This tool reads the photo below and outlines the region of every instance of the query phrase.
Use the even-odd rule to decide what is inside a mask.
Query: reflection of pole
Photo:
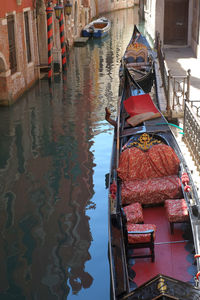
[[[167,98],[167,107],[166,108],[167,112],[167,116],[170,117],[171,110],[170,101],[170,84],[171,76],[171,72],[172,71],[168,70],[168,83]]]
[[[66,99],[67,85],[67,72],[63,72],[62,76],[63,82],[63,89],[62,100],[64,103]]]
[[[48,76],[49,82],[51,83],[53,71],[52,73],[52,60],[53,62],[52,56],[53,38],[52,20],[52,16],[53,10],[50,6],[50,2],[48,2],[48,7],[46,8],[47,18],[47,25],[48,43],[48,67],[49,65]]]
[[[62,70],[65,71],[66,71],[66,49],[64,41],[64,25],[63,16],[63,12],[61,12],[61,15],[59,20],[60,34],[61,49],[62,53]]]

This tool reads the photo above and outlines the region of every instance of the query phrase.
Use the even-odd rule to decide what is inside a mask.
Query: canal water
[[[65,76],[55,75],[53,83],[50,90],[46,77],[41,80],[15,104],[11,108],[0,108],[0,271],[0,300],[16,300],[31,299],[35,300],[78,299],[84,300],[93,299],[110,299],[110,283],[108,253],[108,218],[107,191],[105,185],[105,174],[109,172],[113,133],[113,128],[104,119],[106,105],[110,108],[114,117],[116,116],[119,80],[118,75],[121,57],[131,37],[134,23],[138,24],[138,8],[122,10],[106,15],[112,22],[110,35],[101,40],[91,40],[83,47],[74,47],[70,53],[68,59],[67,72]]]

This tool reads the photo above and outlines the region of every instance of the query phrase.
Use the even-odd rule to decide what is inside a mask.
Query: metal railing
[[[168,69],[166,64],[165,55],[162,48],[162,43],[160,39],[159,33],[157,33],[156,36],[156,40],[155,45],[156,43],[158,61],[159,61],[160,72],[162,80],[162,87],[163,87],[166,99],[166,111],[168,116],[170,117],[175,110],[183,113],[184,111],[184,102],[186,98],[187,102],[189,100],[190,88],[190,81],[191,71],[189,70],[187,71],[187,75],[180,76],[176,76],[171,73],[171,70]]]
[[[157,48],[157,54],[160,70],[161,75],[162,79],[163,86],[166,98],[168,97],[168,93],[169,77],[164,53],[162,49],[162,43],[160,39],[159,33],[156,34],[155,48]]]
[[[192,156],[199,171],[200,171],[200,120],[196,113],[193,111],[192,102],[194,101],[188,101],[190,102],[185,102],[184,113],[184,122],[183,126],[184,136],[184,141],[189,149],[190,152]]]
[[[191,103],[191,107],[199,119],[200,117],[200,100],[187,100]]]
[[[168,93],[167,102],[168,112],[175,115],[176,114],[182,116],[184,116],[184,109],[185,101],[189,101],[190,93],[190,81],[191,71],[189,70],[187,71],[187,75],[179,76],[172,75],[170,70],[168,70]]]
[[[159,33],[156,34],[155,46],[157,49],[157,54],[160,70],[162,81],[162,87],[163,87],[166,99],[166,109],[167,117],[171,118],[173,114],[178,117],[183,117],[184,136],[184,140],[187,145],[196,164],[200,172],[200,107],[200,100],[190,100],[190,82],[191,72],[189,69],[186,76],[176,76],[172,75],[170,70],[168,70],[166,62],[165,57],[160,39]]]

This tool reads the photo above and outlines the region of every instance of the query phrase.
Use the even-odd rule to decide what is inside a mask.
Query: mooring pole
[[[64,40],[64,27],[63,12],[61,12],[61,15],[59,20],[60,34],[61,51],[62,53],[62,69],[64,73],[66,70],[66,48]]]
[[[53,40],[53,34],[52,21],[52,17],[53,9],[51,7],[50,1],[48,1],[48,5],[46,9],[47,17],[47,26],[48,44],[48,64],[49,68],[48,73],[48,79],[50,84],[52,81],[53,70],[52,69],[53,55],[52,57]]]

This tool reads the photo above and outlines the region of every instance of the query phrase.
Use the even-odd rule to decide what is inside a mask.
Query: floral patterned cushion
[[[156,225],[152,224],[129,224],[127,225],[128,237],[128,243],[130,244],[141,243],[150,242],[151,238],[151,234],[150,233],[144,234],[132,234],[128,232],[132,231],[141,231],[154,230],[153,238],[155,239]]]
[[[128,148],[121,153],[119,163],[118,172],[118,176],[124,181],[153,178],[156,177],[160,177],[172,175],[177,175],[180,163],[179,159],[174,151],[170,146],[163,144],[155,145],[145,152],[137,147]]]
[[[144,222],[143,215],[142,207],[140,203],[136,202],[137,203],[133,203],[124,207],[123,208],[124,212],[126,216],[127,222],[127,224],[136,223],[142,223]]]
[[[165,204],[167,215],[169,222],[183,222],[188,221],[189,216],[188,213],[187,203],[186,203],[185,199],[175,199],[169,200],[169,199],[165,201]]]
[[[181,185],[178,176],[174,175],[170,176],[167,176],[159,178],[152,178],[144,180],[135,180],[127,182],[127,181],[123,182],[121,187],[122,203],[123,205],[128,204],[135,202],[138,202],[142,204],[146,204],[161,203],[168,199],[180,198],[182,194],[181,191]]]

